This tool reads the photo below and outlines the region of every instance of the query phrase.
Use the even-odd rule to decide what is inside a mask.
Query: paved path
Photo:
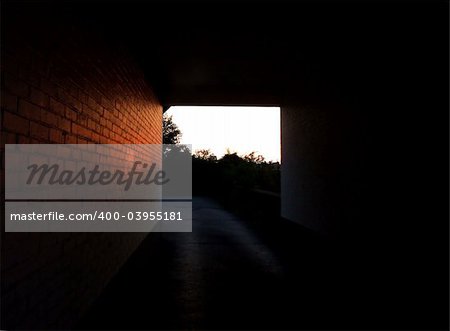
[[[151,233],[115,278],[81,324],[81,328],[95,329],[99,328],[108,329],[250,329],[291,328],[308,327],[308,321],[314,324],[314,317],[307,312],[317,311],[317,304],[309,300],[317,289],[310,281],[316,276],[308,275],[308,268],[300,272],[291,266],[307,262],[306,258],[311,252],[302,253],[299,245],[302,238],[294,238],[298,246],[292,246],[287,235],[286,242],[274,245],[282,252],[294,250],[295,254],[284,255],[268,245],[265,237],[276,237],[276,231],[260,235],[244,221],[221,207],[211,199],[195,197],[193,205],[193,233]]]

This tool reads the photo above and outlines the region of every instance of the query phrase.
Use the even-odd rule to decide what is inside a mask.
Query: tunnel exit
[[[236,153],[242,157],[253,153],[268,162],[281,162],[280,119],[280,107],[215,106],[172,106],[166,111],[165,116],[170,117],[180,130],[180,144],[191,144],[193,152],[208,150],[219,159],[228,153]]]

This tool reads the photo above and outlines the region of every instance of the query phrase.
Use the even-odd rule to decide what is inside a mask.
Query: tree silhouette
[[[173,120],[172,116],[169,116],[164,114],[163,117],[163,144],[179,144],[182,134],[180,130],[177,125],[173,122]]]
[[[248,154],[243,157],[247,162],[258,164],[261,164],[265,162],[265,158],[262,155],[258,154],[258,156],[254,150],[253,152],[252,152]]]
[[[197,150],[193,156],[193,157],[201,160],[210,161],[214,162],[217,161],[217,157],[208,149],[200,149],[202,150]]]

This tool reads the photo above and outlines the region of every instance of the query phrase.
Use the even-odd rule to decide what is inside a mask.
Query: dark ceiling
[[[340,1],[217,1],[203,2],[187,1],[68,1],[51,2],[33,1],[8,3],[2,14],[7,15],[12,7],[23,8],[81,22],[88,27],[102,32],[109,38],[125,43],[139,62],[164,105],[183,104],[231,104],[274,105],[282,103],[287,94],[348,97],[366,93],[381,84],[388,85],[412,70],[420,57],[418,51],[440,52],[436,45],[446,37],[439,29],[444,28],[448,14],[446,2],[435,2],[429,6],[426,2]]]

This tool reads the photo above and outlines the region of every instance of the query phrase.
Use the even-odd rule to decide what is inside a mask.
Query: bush
[[[193,186],[194,193],[199,194],[228,195],[234,190],[238,189],[243,190],[252,190],[257,189],[275,192],[280,192],[280,163],[266,162],[261,155],[257,155],[253,152],[242,157],[234,153],[229,152],[219,159],[208,150],[199,150],[193,156]]]

